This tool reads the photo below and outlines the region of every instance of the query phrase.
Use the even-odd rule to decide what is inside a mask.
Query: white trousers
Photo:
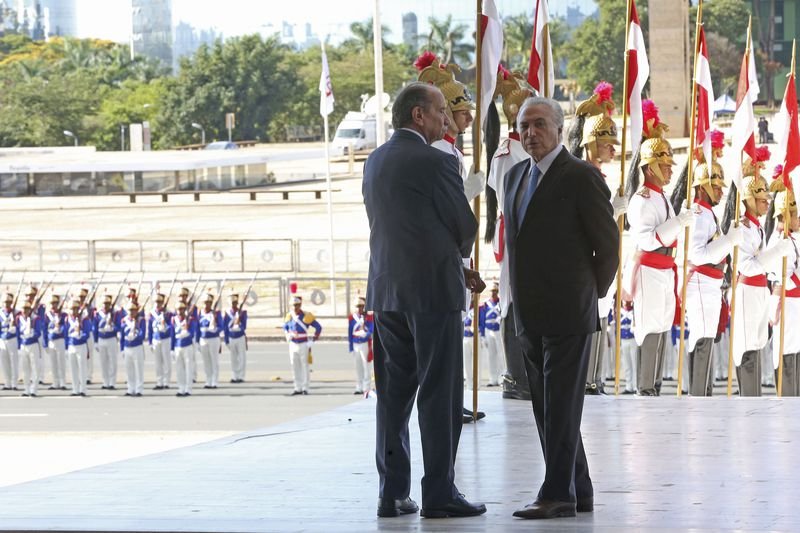
[[[485,332],[485,337],[487,349],[487,355],[489,370],[489,385],[499,385],[502,381],[502,375],[506,373],[504,355],[501,338],[502,336],[500,331],[495,331],[487,329]]]
[[[194,372],[195,361],[194,352],[194,345],[191,344],[186,347],[182,347],[176,346],[174,351],[175,355],[176,376],[178,393],[185,394],[191,394],[193,381],[192,376]]]
[[[119,346],[118,341],[115,337],[106,339],[100,338],[96,345],[101,366],[103,386],[108,387],[116,387],[118,367]]]
[[[59,389],[66,386],[66,348],[64,339],[54,339],[48,341],[48,346],[46,350],[49,356],[52,376],[52,386]]]
[[[237,338],[232,338],[229,340],[228,347],[230,355],[232,379],[237,380],[244,380],[246,368],[246,340],[244,336]]]
[[[24,387],[25,393],[35,395],[38,391],[39,373],[41,366],[41,352],[39,342],[20,346],[19,353],[21,358]]]
[[[145,354],[143,344],[135,347],[126,347],[123,352],[123,356],[125,360],[126,375],[127,383],[127,393],[132,394],[143,394],[143,389],[144,379],[143,375]]]
[[[154,355],[156,379],[156,386],[163,387],[169,386],[171,379],[171,364],[172,362],[170,352],[170,339],[164,339],[158,340],[154,339],[151,346]]]
[[[92,381],[94,366],[94,340],[90,337],[87,341],[87,350],[86,373],[86,380]]]
[[[464,364],[465,386],[467,390],[473,390],[473,341],[474,337],[463,337],[463,356]],[[479,357],[478,381],[480,382],[481,366],[482,361]],[[480,347],[480,341],[479,343],[479,349]]]
[[[632,338],[628,339],[621,339],[620,352],[622,371],[625,381],[625,390],[631,392],[635,392],[637,388],[637,366],[637,347],[635,339]]]
[[[357,392],[367,392],[371,390],[372,366],[372,362],[368,361],[369,353],[369,342],[353,343],[353,352],[356,375],[356,383],[355,387]]]
[[[740,366],[744,352],[760,350],[768,343],[768,316],[769,290],[765,287],[759,287],[746,285],[740,281],[736,288],[736,304],[733,320],[733,352],[735,365]]]
[[[219,366],[219,355],[221,343],[220,337],[215,338],[201,338],[199,344],[201,353],[203,358],[204,370],[206,377],[205,385],[212,387],[218,386]]]
[[[0,339],[0,366],[2,366],[5,388],[16,388],[19,377],[19,356],[18,347],[16,339],[12,339],[4,340]]]
[[[695,271],[687,281],[686,296],[686,316],[689,332],[687,346],[689,352],[693,351],[697,340],[704,338],[716,338],[720,315],[722,296],[721,286],[723,281],[705,275]]]
[[[309,349],[307,343],[301,343],[289,342],[289,347],[290,363],[292,368],[294,383],[294,390],[298,392],[308,391],[309,383],[309,376],[308,353]]]
[[[70,364],[71,372],[71,382],[73,394],[81,394],[86,392],[87,359],[88,349],[87,344],[81,345],[71,345],[67,350],[67,356]]]
[[[672,269],[657,269],[643,265],[639,267],[633,290],[634,308],[634,322],[633,331],[637,344],[641,346],[646,336],[654,333],[659,334],[670,330],[674,320],[675,306],[674,281],[674,273]]]

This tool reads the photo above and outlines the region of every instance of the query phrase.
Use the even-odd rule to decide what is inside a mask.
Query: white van
[[[376,140],[376,120],[375,116],[360,112],[354,112],[352,111],[347,113],[343,121],[339,124],[332,142],[331,149],[332,156],[343,156],[348,155],[351,148],[355,152],[362,152],[374,149],[377,145]]]

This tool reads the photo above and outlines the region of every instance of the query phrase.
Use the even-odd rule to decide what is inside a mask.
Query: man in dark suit
[[[549,518],[575,515],[576,511],[592,511],[593,493],[580,431],[589,353],[592,335],[599,327],[597,308],[598,294],[606,294],[617,268],[619,239],[610,201],[610,192],[600,172],[589,164],[574,157],[561,144],[563,114],[556,101],[537,97],[526,100],[520,108],[517,122],[525,149],[533,158],[514,165],[505,176],[506,236],[510,265],[510,280],[517,333],[522,343],[532,397],[533,409],[546,466],[545,479],[534,502],[513,514],[522,518]]]
[[[380,479],[378,516],[385,517],[415,512],[419,509],[410,496],[410,451],[408,423],[416,394],[425,474],[422,480],[422,517],[435,518],[479,515],[486,511],[485,505],[468,503],[454,485],[454,464],[462,426],[463,386],[462,318],[467,288],[479,293],[486,287],[476,271],[463,267],[464,257],[468,259],[478,226],[465,197],[455,158],[428,145],[442,137],[448,124],[445,100],[439,88],[423,83],[412,83],[399,93],[392,108],[392,122],[396,131],[390,140],[371,154],[364,167],[363,194],[370,226],[370,259],[366,306],[375,312],[374,356],[377,399],[376,460]]]

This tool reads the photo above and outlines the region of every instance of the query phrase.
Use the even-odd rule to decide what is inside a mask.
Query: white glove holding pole
[[[661,242],[667,245],[676,241],[682,229],[690,225],[693,221],[693,214],[690,210],[682,209],[680,213],[674,217],[668,219],[660,225],[656,227],[656,232]]]
[[[614,213],[614,218],[617,219],[621,216],[627,212],[628,204],[628,200],[623,196],[616,195],[612,198],[611,202]]]
[[[771,246],[756,256],[758,262],[766,272],[777,270],[777,264],[782,258],[787,256],[792,252],[794,248],[791,242],[787,239],[780,238],[773,246]]]
[[[471,167],[467,178],[464,182],[464,191],[467,198],[470,201],[476,197],[484,190],[486,182],[486,178],[483,171],[474,172],[474,167]]]
[[[740,227],[731,226],[728,233],[708,244],[707,249],[709,255],[714,258],[719,258],[718,261],[720,261],[732,251],[733,247],[741,244],[743,240],[742,228]]]

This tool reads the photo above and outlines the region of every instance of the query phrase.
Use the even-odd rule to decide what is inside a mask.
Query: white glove
[[[679,220],[682,227],[688,226],[692,224],[694,220],[694,215],[693,211],[684,207],[675,217]]]
[[[628,207],[628,203],[627,199],[623,196],[616,195],[612,198],[611,202],[614,213],[614,218],[617,219],[622,215],[626,213]]]
[[[668,246],[676,241],[684,225],[679,215],[666,220],[666,221],[656,227],[656,233],[659,239],[664,245]]]
[[[743,230],[741,226],[734,226],[732,225],[729,229],[725,236],[731,246],[738,246],[742,244],[744,237]]]
[[[314,342],[314,339],[312,338],[308,338],[307,341],[307,346],[309,347],[313,346]]]
[[[736,246],[740,245],[743,240],[743,235],[741,227],[736,227],[732,225],[729,230],[728,233],[717,239],[716,239],[707,245],[707,253],[713,258],[712,262],[716,263],[720,261]]]
[[[780,239],[772,246],[771,246],[756,256],[758,262],[766,272],[770,272],[776,270],[776,264],[779,260],[788,255],[792,252],[794,248],[791,242],[787,239]]]
[[[464,182],[464,191],[467,198],[470,201],[480,194],[484,189],[486,181],[485,175],[483,171],[474,172],[474,167],[471,167],[467,178]]]

